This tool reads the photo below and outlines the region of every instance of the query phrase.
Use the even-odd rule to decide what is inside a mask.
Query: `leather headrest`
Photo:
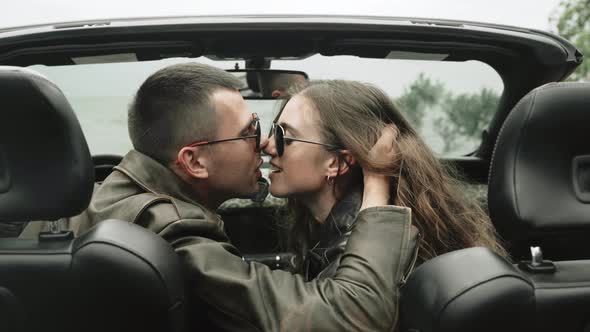
[[[529,245],[541,245],[543,250],[555,251],[559,248],[565,248],[582,240],[585,245],[590,231],[590,83],[551,83],[538,88],[526,95],[514,108],[503,125],[497,140],[491,163],[488,192],[490,216],[500,235],[512,245],[511,250],[518,255],[526,255]],[[557,257],[546,256],[552,260]]]
[[[534,309],[535,301],[533,284],[524,277],[507,261],[486,248],[474,247],[443,254],[425,262],[411,273],[406,284],[401,289],[400,309],[401,313],[401,331],[439,332],[484,331],[524,331],[530,322]]]
[[[92,162],[88,147],[77,119],[65,97],[56,85],[34,71],[22,68],[0,66],[0,221],[53,220],[78,214],[87,207],[92,193],[94,179]]]

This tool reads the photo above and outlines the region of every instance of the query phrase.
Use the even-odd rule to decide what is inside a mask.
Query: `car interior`
[[[140,320],[144,331],[184,331],[184,283],[177,257],[165,241],[138,226],[115,220],[106,221],[77,238],[54,221],[79,214],[88,204],[94,187],[106,178],[123,155],[91,153],[75,113],[59,86],[27,67],[36,65],[77,67],[74,59],[132,53],[137,62],[179,57],[242,61],[251,72],[270,73],[273,61],[304,59],[313,56],[351,56],[373,59],[407,56],[424,58],[443,53],[442,62],[479,61],[491,67],[499,76],[504,86],[494,114],[474,151],[465,155],[440,158],[470,185],[485,187],[484,205],[511,255],[510,262],[483,248],[471,248],[441,255],[417,267],[401,289],[401,331],[588,331],[590,327],[590,251],[585,240],[590,236],[590,149],[588,132],[590,92],[589,83],[554,83],[564,80],[580,63],[583,57],[567,40],[544,32],[466,22],[412,20],[400,22],[355,19],[343,24],[338,21],[254,22],[235,20],[230,24],[214,20],[191,24],[180,22],[141,22],[130,26],[123,22],[95,26],[57,25],[48,30],[37,28],[22,33],[10,31],[0,44],[0,78],[0,102],[3,120],[0,125],[0,229],[13,236],[0,239],[0,328],[15,331],[68,331],[80,326],[92,331],[136,331]],[[218,211],[224,219],[228,236],[248,261],[257,261],[278,269],[287,266],[291,254],[284,249],[285,233],[278,221],[281,211],[268,201],[261,204],[229,204]],[[36,239],[15,239],[28,221],[50,221],[52,230]],[[259,98],[275,98],[248,81],[249,93],[260,93]],[[98,322],[88,315],[96,310],[104,312],[105,321]]]
[[[184,331],[185,317],[184,279],[178,258],[166,241],[140,226],[118,220],[106,220],[82,236],[74,238],[72,232],[54,229],[34,240],[7,238],[0,241],[0,323],[3,331]],[[1,148],[0,153],[0,220],[18,222],[30,220],[53,220],[78,214],[88,206],[94,185],[94,170],[87,144],[77,119],[65,97],[53,83],[33,71],[21,68],[2,66],[0,70],[0,104],[7,121],[2,121],[0,127]],[[102,319],[95,319],[98,312]]]
[[[582,137],[588,136],[590,83],[550,83],[534,90],[525,96],[510,113],[501,130],[495,146],[490,173],[488,198],[490,215],[500,234],[511,242],[513,266],[483,248],[466,249],[439,256],[417,268],[402,291],[402,316],[407,331],[455,331],[459,330],[498,331],[586,331],[590,326],[590,253],[587,247],[590,223],[590,207],[587,196],[590,191],[589,165],[586,161],[590,153],[590,147]]]

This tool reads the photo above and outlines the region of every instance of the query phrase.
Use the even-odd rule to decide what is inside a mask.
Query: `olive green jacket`
[[[411,209],[393,206],[373,207],[360,212],[340,263],[332,277],[306,282],[303,276],[272,269],[260,263],[244,261],[239,252],[229,241],[223,229],[223,223],[219,216],[193,200],[190,189],[169,169],[139,152],[131,150],[95,193],[88,210],[67,226],[79,233],[105,219],[121,219],[144,226],[165,238],[177,252],[185,268],[189,297],[192,301],[189,313],[195,325],[203,315],[220,330],[235,331],[390,331],[395,329],[398,318],[399,288],[406,272],[410,270],[415,244],[415,232],[411,229]]]

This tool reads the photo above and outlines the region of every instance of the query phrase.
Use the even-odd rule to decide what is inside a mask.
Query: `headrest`
[[[486,248],[476,247],[456,251],[441,255],[426,262],[414,270],[401,290],[400,310],[401,314],[401,331],[439,332],[450,331],[454,332],[469,331],[519,331],[528,330],[527,326],[533,318],[535,301],[533,284],[519,273],[510,263]]]
[[[510,250],[517,256],[527,255],[529,245],[540,245],[548,259],[558,259],[560,250],[583,241],[578,247],[590,252],[590,247],[586,245],[590,229],[590,83],[551,83],[538,88],[526,95],[514,108],[505,121],[499,134],[491,161],[488,194],[488,202],[491,218],[499,233],[510,245]],[[570,251],[568,258],[574,258]]]
[[[87,207],[93,188],[93,166],[87,144],[77,119],[65,97],[56,85],[36,72],[24,68],[0,66],[0,221],[53,220],[78,214]]]
[[[184,331],[186,304],[183,271],[179,258],[168,242],[148,229],[127,221],[104,220],[74,240],[72,248],[71,272],[75,279],[75,288],[84,290],[74,294],[73,303],[83,304],[69,310],[69,320],[74,322],[75,327],[85,326],[89,321],[93,321],[92,326],[84,327],[83,331],[165,331],[169,332]],[[98,311],[106,316],[95,322]]]

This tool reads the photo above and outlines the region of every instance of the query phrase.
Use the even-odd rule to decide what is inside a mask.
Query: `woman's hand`
[[[363,170],[364,185],[363,200],[360,210],[375,206],[389,205],[390,193],[390,176],[376,172],[365,165],[361,165]],[[386,165],[394,159],[397,152],[397,148],[396,140],[398,131],[396,127],[392,125],[387,125],[382,131],[381,136],[369,152],[368,158],[372,164],[379,165]]]

